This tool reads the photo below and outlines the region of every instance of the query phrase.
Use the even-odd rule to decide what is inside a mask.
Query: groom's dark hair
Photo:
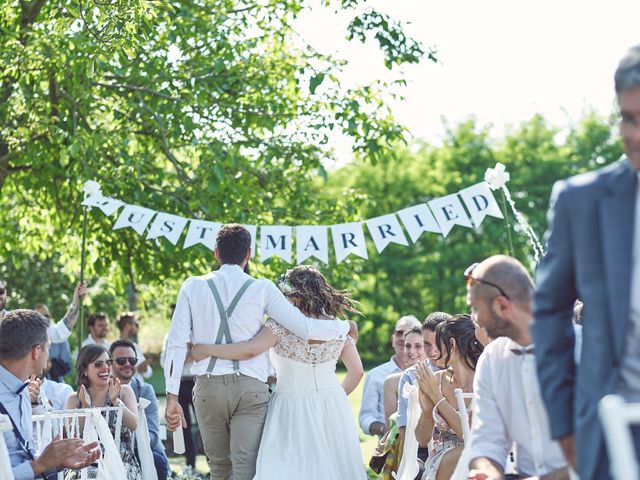
[[[251,245],[251,234],[246,228],[238,224],[229,224],[222,226],[217,235],[216,242],[216,247],[218,251],[218,256],[221,264],[233,264],[240,265],[245,259]]]

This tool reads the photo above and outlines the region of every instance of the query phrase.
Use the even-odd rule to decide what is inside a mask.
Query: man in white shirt
[[[390,340],[395,353],[389,361],[372,369],[367,375],[364,384],[359,420],[361,429],[365,434],[382,436],[386,430],[386,421],[384,412],[383,389],[385,379],[390,375],[404,371],[406,360],[404,338],[405,333],[415,327],[420,327],[420,323],[416,317],[412,315],[402,316],[396,323]]]
[[[82,343],[81,348],[88,345],[97,344],[104,346],[108,350],[110,346],[110,342],[106,338],[109,331],[109,323],[106,314],[101,312],[90,315],[88,319],[88,324],[89,334],[86,339]]]
[[[61,321],[49,326],[48,331],[49,339],[52,344],[62,343],[68,339],[76,323],[78,317],[77,312],[80,302],[86,295],[86,289],[85,285],[80,283],[75,287],[73,301],[69,309],[72,314],[67,313]],[[0,323],[7,313],[10,313],[6,310],[7,296],[7,287],[5,282],[0,279]]]
[[[209,344],[248,341],[262,328],[265,313],[300,337],[319,340],[343,339],[355,325],[342,321],[313,320],[306,317],[290,303],[270,280],[252,278],[243,271],[251,256],[251,236],[248,230],[240,225],[230,224],[219,229],[216,241],[215,256],[221,265],[220,269],[199,277],[192,277],[186,280],[180,289],[170,329],[164,368],[167,394],[167,405],[165,413],[168,429],[174,431],[186,423],[178,398],[183,365],[186,357],[188,343]],[[258,450],[270,395],[266,382],[268,369],[265,355],[259,355],[252,359],[239,362],[210,358],[194,363],[191,372],[196,378],[194,393],[194,405],[213,480],[251,480],[254,476]]]
[[[534,476],[543,480],[568,479],[568,467],[560,446],[551,437],[546,410],[542,400],[537,375],[530,325],[532,321],[532,298],[534,286],[529,274],[518,260],[504,255],[496,255],[470,267],[466,272],[468,300],[475,321],[495,340],[486,347],[478,362],[474,379],[474,397],[473,408],[469,480],[503,479],[505,466],[512,443],[516,443],[518,474],[523,477]]]

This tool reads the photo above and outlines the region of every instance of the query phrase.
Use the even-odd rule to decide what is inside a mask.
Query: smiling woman
[[[67,409],[81,408],[108,407],[123,405],[123,423],[120,435],[120,452],[127,474],[127,480],[133,480],[141,477],[140,465],[133,450],[132,436],[137,427],[137,411],[135,395],[128,385],[121,385],[119,380],[112,376],[113,359],[109,357],[108,351],[102,345],[88,345],[81,349],[79,353],[76,367],[77,371],[76,382],[79,391],[69,396],[66,405]],[[108,415],[108,421],[111,432],[115,437],[116,427],[116,415]],[[80,478],[80,471],[69,471],[66,478],[71,479]],[[97,468],[93,465],[89,470],[89,478],[97,478]]]

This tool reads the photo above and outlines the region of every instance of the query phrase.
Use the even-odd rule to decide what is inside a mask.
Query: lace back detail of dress
[[[278,342],[274,348],[276,353],[281,356],[287,358],[303,363],[314,364],[337,360],[340,356],[345,343],[344,339],[336,339],[322,343],[315,344],[309,344],[308,341],[297,336],[290,331],[280,325],[272,319],[268,319],[265,324],[278,338]],[[347,335],[347,342],[354,341]]]

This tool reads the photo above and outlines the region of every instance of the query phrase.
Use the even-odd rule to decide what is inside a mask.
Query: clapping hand
[[[87,467],[96,461],[100,456],[101,452],[98,442],[95,442],[85,445],[82,439],[61,438],[57,436],[44,450],[40,456],[32,462],[32,467],[36,476],[40,474],[54,469],[58,470],[63,468],[80,469]]]
[[[440,390],[437,376],[430,370],[432,369],[426,367],[423,362],[419,362],[416,366],[416,378],[421,391],[435,404],[442,398],[442,394]]]
[[[119,379],[115,377],[111,377],[109,381],[109,385],[108,394],[109,398],[113,404],[119,397],[121,392],[121,384]]]
[[[42,380],[34,375],[31,375],[28,387],[29,392],[30,400],[33,405],[38,404],[39,402],[40,389],[42,384]]]
[[[91,404],[91,399],[85,386],[86,385],[81,385],[81,386],[78,392],[78,397],[80,401],[81,406],[84,408],[89,408]]]

